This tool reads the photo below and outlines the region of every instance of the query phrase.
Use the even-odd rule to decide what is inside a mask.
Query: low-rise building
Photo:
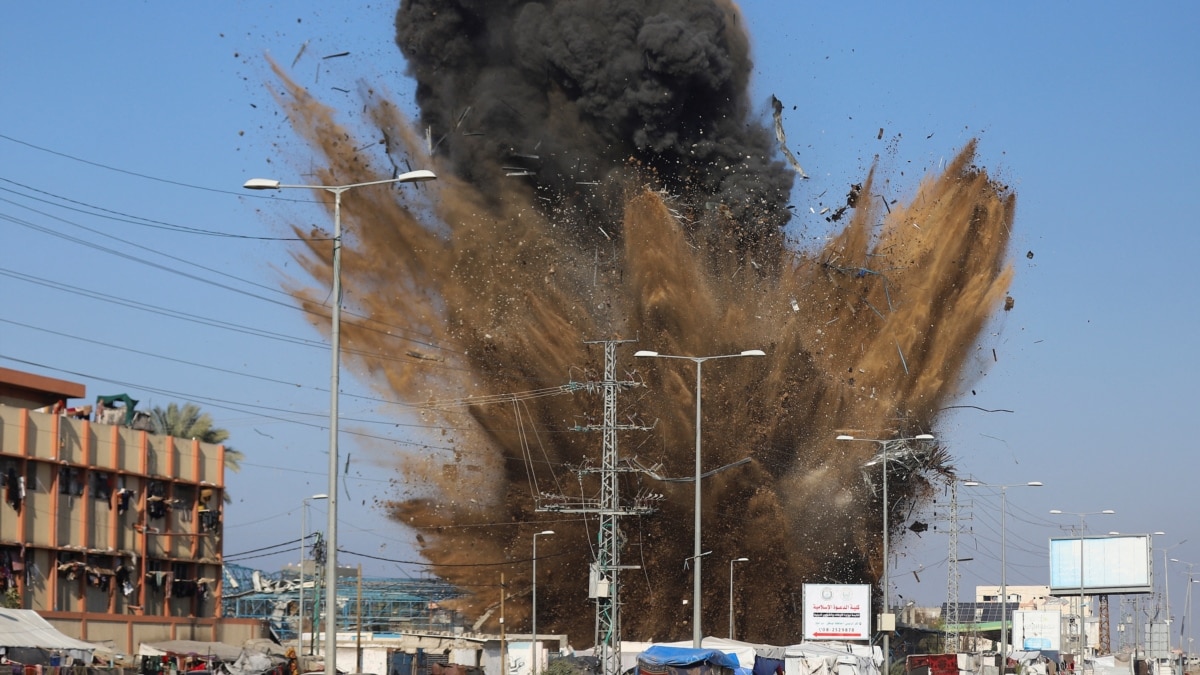
[[[142,642],[176,639],[240,642],[259,635],[258,622],[221,620],[222,512],[224,493],[224,446],[172,438],[128,426],[133,407],[116,424],[93,423],[91,406],[70,407],[71,400],[86,397],[84,385],[0,367],[0,475],[5,493],[0,510],[0,585],[6,605],[35,610],[63,633],[89,641],[110,640],[130,651]]]

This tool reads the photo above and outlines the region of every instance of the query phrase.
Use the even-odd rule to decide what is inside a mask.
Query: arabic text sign
[[[871,620],[871,587],[867,585],[823,584],[805,584],[803,589],[804,597],[804,638],[810,640],[867,640],[870,636]]]

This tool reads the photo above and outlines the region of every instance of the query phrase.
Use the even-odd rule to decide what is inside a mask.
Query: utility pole
[[[543,493],[538,499],[537,510],[562,513],[597,514],[601,520],[597,535],[596,558],[591,567],[589,577],[589,597],[596,601],[595,647],[602,675],[620,675],[622,671],[620,652],[620,570],[639,568],[620,564],[621,533],[618,520],[623,516],[650,514],[656,510],[656,504],[664,497],[660,494],[640,493],[627,503],[623,503],[619,493],[619,478],[621,473],[640,472],[644,469],[620,461],[617,450],[617,432],[625,430],[648,431],[649,427],[638,425],[617,425],[616,420],[616,397],[619,389],[640,386],[638,382],[616,380],[616,344],[633,340],[586,341],[586,344],[603,344],[605,351],[605,369],[603,382],[589,384],[586,388],[593,391],[600,390],[604,394],[603,424],[575,427],[576,431],[600,431],[603,435],[601,468],[583,467],[576,470],[580,474],[599,473],[601,487],[599,499],[593,499]]]
[[[500,575],[500,591],[501,595],[500,602],[500,627],[501,631],[500,640],[500,647],[501,673],[508,673],[507,656],[507,651],[505,617],[505,598],[506,594],[505,581],[505,577],[502,572]]]

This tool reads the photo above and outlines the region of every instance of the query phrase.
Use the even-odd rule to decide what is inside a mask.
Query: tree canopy
[[[228,430],[214,426],[211,415],[202,411],[198,405],[189,402],[181,406],[171,402],[166,408],[155,406],[151,412],[155,433],[186,439],[195,439],[205,443],[222,444],[230,435]],[[234,472],[240,471],[240,462],[244,455],[225,443],[225,467]]]

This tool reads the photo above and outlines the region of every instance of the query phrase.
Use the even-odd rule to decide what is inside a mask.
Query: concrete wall
[[[131,616],[115,617],[110,615],[46,612],[41,615],[53,626],[62,633],[78,639],[95,642],[109,640],[128,654],[136,654],[139,645],[143,642],[159,642],[169,640],[189,640],[224,643],[239,646],[250,640],[268,637],[266,627],[262,622],[250,619],[170,619],[163,617]]]

